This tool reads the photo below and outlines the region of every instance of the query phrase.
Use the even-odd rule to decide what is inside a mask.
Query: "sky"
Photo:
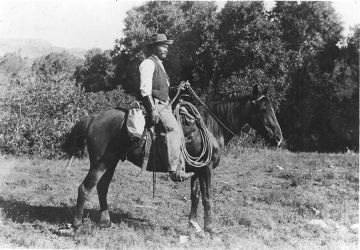
[[[67,48],[79,48],[88,49],[96,47],[104,49],[109,49],[113,47],[115,39],[122,37],[124,26],[123,21],[126,16],[126,12],[132,8],[142,4],[146,1],[140,0],[32,0],[0,0],[0,39],[29,39],[27,38],[47,40],[55,46]],[[360,0],[333,0],[333,6],[343,21],[346,34],[349,32],[349,28],[355,24],[360,24]],[[224,5],[225,1],[217,1],[220,8]],[[269,0],[266,5],[271,6],[274,2]]]

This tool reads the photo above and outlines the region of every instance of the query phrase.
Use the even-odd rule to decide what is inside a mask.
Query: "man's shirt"
[[[155,71],[155,62],[150,59],[147,58],[141,63],[139,67],[140,75],[140,87],[141,95],[144,97],[152,94],[152,87],[153,83],[152,83],[154,71]],[[162,63],[162,62],[157,56],[153,55],[158,61],[163,71],[166,72]],[[169,81],[167,81],[168,86],[169,85]]]

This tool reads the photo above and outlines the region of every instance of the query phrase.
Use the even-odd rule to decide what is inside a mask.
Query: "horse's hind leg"
[[[105,228],[107,228],[111,226],[111,222],[109,213],[108,209],[107,198],[108,189],[111,181],[113,177],[116,166],[116,163],[115,163],[107,169],[105,173],[101,178],[97,185],[97,190],[99,198],[100,208],[100,227]]]
[[[200,198],[200,192],[199,179],[198,175],[194,175],[191,179],[191,210],[189,218],[189,223],[191,227],[192,227],[198,232],[202,231],[197,221],[197,211]]]
[[[76,206],[74,218],[73,223],[73,227],[76,228],[82,223],[83,212],[85,201],[88,199],[91,192],[103,174],[105,170],[104,168],[95,168],[91,166],[89,172],[80,186],[79,185],[78,192],[77,204]]]

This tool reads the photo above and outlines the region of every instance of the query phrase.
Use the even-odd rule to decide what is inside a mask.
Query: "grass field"
[[[357,154],[339,154],[293,153],[287,151],[259,150],[248,149],[239,151],[232,149],[223,156],[219,166],[213,173],[213,211],[214,223],[220,233],[214,236],[197,234],[189,229],[187,219],[190,209],[190,183],[177,184],[170,182],[164,174],[157,174],[156,197],[152,199],[152,174],[148,172],[138,175],[139,169],[128,163],[119,163],[109,191],[108,199],[113,223],[110,229],[100,229],[97,223],[99,206],[95,191],[87,203],[83,227],[75,232],[67,228],[72,219],[73,207],[76,201],[77,189],[88,171],[88,159],[76,160],[71,168],[66,169],[56,161],[0,156],[0,248],[105,248],[109,249],[138,248],[148,248],[277,249],[354,249],[358,248],[359,194],[359,159]],[[202,208],[201,203],[199,221],[202,226]]]

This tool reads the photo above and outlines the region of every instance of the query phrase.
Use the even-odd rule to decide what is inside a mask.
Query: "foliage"
[[[360,26],[354,27],[354,34],[348,38],[347,46],[340,49],[340,54],[334,61],[334,66],[331,72],[327,74],[324,74],[324,79],[327,83],[329,87],[329,93],[328,108],[323,110],[326,112],[322,119],[328,122],[328,133],[334,135],[330,137],[325,134],[327,131],[321,128],[319,129],[319,133],[323,133],[324,141],[323,143],[332,150],[341,147],[343,148],[358,149],[359,127],[359,45]]]
[[[23,58],[20,54],[13,52],[15,53],[7,53],[3,56],[0,59],[0,72],[9,75],[14,75],[25,69],[28,63],[26,58]]]
[[[327,46],[335,46],[341,38],[341,34],[342,28],[339,17],[336,13],[330,2],[322,2],[318,1],[310,2],[298,2],[283,1],[279,2],[276,2],[276,5],[272,12],[273,19],[280,25],[282,32],[282,38],[291,56],[291,61],[295,69],[301,68],[304,62],[308,57],[316,54]]]
[[[284,45],[280,38],[280,32],[275,22],[271,22],[268,14],[265,10],[262,2],[227,2],[220,16],[220,26],[217,33],[219,39],[221,54],[218,60],[219,63],[217,75],[218,80],[214,85],[214,91],[218,94],[225,96],[235,92],[242,93],[246,93],[250,91],[255,84],[257,84],[262,87],[268,87],[276,109],[281,101],[285,100],[285,94],[289,84],[287,80],[288,65],[289,59],[284,47]]]
[[[136,97],[140,95],[138,66],[148,52],[144,46],[151,35],[157,32],[164,33],[174,41],[164,64],[174,86],[182,80],[189,80],[197,93],[204,99],[210,100],[249,93],[254,83],[263,88],[268,87],[288,148],[294,150],[306,150],[335,151],[358,148],[358,132],[359,55],[360,27],[356,26],[352,35],[346,39],[341,36],[342,29],[341,22],[330,2],[277,2],[273,11],[266,11],[262,2],[246,2],[228,1],[222,10],[218,11],[215,2],[191,1],[150,1],[128,11],[125,21],[124,37],[116,41],[113,50],[89,49],[84,62],[66,53],[52,53],[34,61],[31,73],[28,69],[29,61],[16,53],[8,54],[0,58],[1,116],[1,148],[7,152],[35,154],[45,148],[42,154],[50,157],[51,137],[58,143],[60,137],[52,136],[56,132],[49,130],[53,120],[67,114],[52,112],[51,107],[62,105],[69,99],[81,110],[93,111],[109,107],[117,94],[124,100],[131,98],[115,87],[119,84],[127,92]],[[255,147],[263,147],[261,140],[242,137],[239,144],[250,144]],[[39,131],[48,130],[42,138]],[[60,131],[65,131],[65,127],[58,126]],[[37,138],[27,140],[31,134]],[[80,110],[74,119],[81,115]]]
[[[249,92],[255,83],[264,88],[268,87],[276,109],[284,98],[288,86],[287,73],[288,56],[285,52],[283,43],[280,39],[280,32],[275,23],[269,22],[269,16],[265,11],[263,4],[258,2],[228,2],[220,14],[216,12],[216,5],[212,2],[150,2],[131,10],[125,20],[125,38],[118,41],[113,51],[114,61],[117,66],[116,77],[124,88],[138,97],[139,93],[139,76],[138,67],[144,56],[142,52],[142,46],[150,35],[156,32],[164,32],[175,42],[170,48],[168,58],[165,62],[172,84],[176,84],[181,80],[190,80],[193,87],[198,90],[202,97],[210,99],[222,97],[232,94],[243,94]]]
[[[201,46],[212,42],[207,38],[211,37],[211,29],[214,29],[216,13],[216,5],[212,2],[183,2],[161,1],[152,1],[129,11],[125,21],[125,38],[118,40],[112,52],[114,56],[114,61],[117,66],[116,71],[116,77],[125,88],[136,96],[138,96],[139,76],[138,67],[146,52],[143,45],[151,35],[157,32],[166,33],[169,39],[173,39],[174,43],[171,47],[168,57],[164,64],[171,79],[171,84],[176,85],[182,80],[193,80],[193,71],[198,65],[211,62],[200,58],[206,52],[205,49],[200,49]],[[201,84],[193,82],[195,87]]]
[[[112,63],[112,59],[110,55],[110,51],[104,51],[104,52],[100,49],[90,49],[85,55],[85,61],[83,65],[77,67],[75,73],[74,73],[77,84],[84,88],[86,92],[96,92],[102,90],[110,90],[116,88],[116,86],[114,83],[114,66]]]
[[[81,60],[70,54],[64,51],[65,52],[58,53],[54,52],[47,55],[39,58],[35,60],[32,66],[32,71],[37,78],[41,81],[45,81],[50,83],[59,82],[63,81],[73,76],[76,66],[80,64]]]
[[[7,53],[2,57],[0,59],[0,86],[8,86],[11,84],[18,84],[19,82],[29,70],[28,71],[29,65],[30,63],[28,59],[23,57],[19,54],[14,52],[15,53]]]
[[[341,49],[337,46],[343,39],[341,22],[330,2],[277,2],[273,11],[266,11],[262,2],[235,2],[226,2],[225,7],[218,13],[213,2],[148,2],[129,11],[125,21],[125,38],[118,40],[112,54],[116,69],[115,78],[130,92],[136,92],[139,88],[139,77],[138,66],[144,56],[142,46],[149,36],[156,32],[164,32],[175,42],[171,47],[168,59],[165,63],[173,84],[181,80],[190,80],[194,88],[205,98],[210,99],[232,95],[248,93],[254,84],[268,88],[276,110],[280,112],[280,120],[289,148],[297,150],[337,150],[356,146],[351,138],[356,138],[357,110],[355,106],[357,99],[356,95],[358,86],[354,84],[358,78],[354,69],[359,65],[355,60],[357,51],[355,44],[359,36],[354,35],[348,42],[346,49]],[[331,114],[341,114],[345,104],[351,107],[351,115],[337,115],[335,119]],[[352,98],[338,100],[340,93],[354,94]],[[341,129],[338,123],[342,119],[348,120],[346,128]],[[339,82],[346,78],[345,85]],[[336,146],[338,140],[343,141]],[[351,77],[345,77],[351,72]]]
[[[209,88],[213,87],[212,92],[227,95],[229,92],[250,90],[255,83],[260,83],[261,86],[270,86],[270,91],[274,96],[276,106],[283,98],[286,87],[286,70],[287,58],[281,49],[283,47],[279,37],[279,32],[273,23],[269,22],[262,3],[227,3],[219,18],[215,4],[211,2],[149,2],[144,5],[129,11],[126,19],[125,38],[118,41],[113,52],[114,60],[118,66],[116,76],[121,79],[125,88],[132,92],[138,89],[139,76],[137,68],[143,56],[141,52],[142,45],[150,35],[158,31],[164,32],[175,41],[169,52],[168,59],[165,63],[173,83],[183,80],[188,80],[192,81],[193,86],[211,92]],[[228,30],[234,26],[236,30]],[[260,14],[258,18],[250,18],[256,16]],[[244,33],[243,37],[238,35]]]
[[[182,80],[190,80],[195,88],[200,88],[203,95],[207,93],[212,98],[216,95],[226,96],[231,92],[248,92],[255,83],[263,87],[268,86],[276,107],[283,100],[288,84],[286,80],[288,58],[284,50],[279,31],[274,23],[269,21],[269,15],[265,12],[263,4],[258,2],[229,2],[219,15],[216,11],[216,5],[212,2],[148,2],[142,6],[132,9],[125,20],[125,38],[118,41],[113,51],[114,61],[117,66],[116,76],[127,90],[134,93],[138,88],[139,77],[137,68],[144,55],[142,53],[142,45],[150,35],[156,32],[164,32],[175,41],[170,50],[166,64],[173,85]]]
[[[345,49],[340,49],[337,45],[342,39],[341,34],[342,28],[340,20],[329,2],[278,2],[273,12],[274,19],[279,23],[282,33],[282,38],[285,44],[292,63],[289,74],[291,83],[287,96],[286,101],[282,103],[280,118],[284,134],[287,139],[291,149],[302,150],[324,150],[329,151],[356,147],[352,138],[358,134],[356,127],[358,108],[352,104],[357,102],[358,76],[355,72],[350,73],[352,67],[358,67],[358,62],[352,66],[348,65],[349,58],[357,57],[356,53],[348,56]],[[351,107],[349,112],[343,113],[345,103],[341,104],[338,97],[343,96],[342,92],[352,95],[355,99],[348,99],[347,108]],[[340,120],[347,121],[345,128]],[[354,115],[352,119],[346,113]]]
[[[1,108],[0,137],[0,150],[3,152],[18,155],[34,155],[46,158],[53,158],[60,155],[60,145],[63,140],[65,135],[80,117],[88,114],[97,112],[121,105],[129,101],[121,88],[108,93],[101,92],[97,93],[86,93],[69,80],[53,83],[38,81],[33,78],[29,78],[21,85],[12,86],[2,93],[0,101]]]
[[[348,44],[347,48],[353,53],[357,50],[360,49],[360,24],[353,26],[352,29],[352,34],[348,39]]]

